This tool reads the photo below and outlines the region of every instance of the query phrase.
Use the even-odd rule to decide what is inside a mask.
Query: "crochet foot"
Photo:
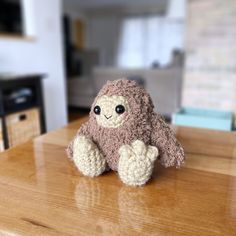
[[[93,177],[97,176],[101,174],[105,171],[106,167],[106,163],[105,159],[94,142],[88,138],[87,138],[83,136],[79,136],[74,140],[73,149],[73,156],[72,158],[75,164],[79,170],[83,175]]]
[[[158,150],[155,146],[146,145],[141,141],[140,140],[136,140],[130,145],[124,145],[120,147],[119,152],[120,157],[118,165],[118,172],[121,180],[126,184],[132,186],[141,186],[145,184],[150,178],[153,170],[154,165],[154,161],[155,161],[158,155]]]

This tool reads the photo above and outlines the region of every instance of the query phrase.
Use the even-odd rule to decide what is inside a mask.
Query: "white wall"
[[[29,73],[45,73],[49,76],[44,81],[44,95],[47,129],[50,130],[63,126],[67,123],[67,115],[66,102],[65,83],[62,42],[61,25],[61,0],[39,0],[41,1],[28,0],[28,1],[33,1],[32,8],[34,19],[30,19],[35,23],[35,39],[31,40],[26,40],[6,39],[0,38],[0,72]]]
[[[114,15],[108,14],[97,14],[99,15],[89,16],[87,23],[87,39],[86,46],[91,49],[95,49],[99,51],[100,63],[101,66],[116,66],[116,61],[121,30],[121,26],[122,18],[119,14]]]

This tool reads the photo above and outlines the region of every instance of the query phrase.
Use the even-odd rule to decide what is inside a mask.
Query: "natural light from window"
[[[154,65],[164,66],[171,62],[172,54],[173,50],[178,49],[182,50],[184,46],[184,21],[180,19],[173,19],[163,16],[151,16],[134,16],[125,18],[122,23],[120,41],[119,39],[118,54],[117,63],[119,67],[141,68],[146,67],[151,67]]]

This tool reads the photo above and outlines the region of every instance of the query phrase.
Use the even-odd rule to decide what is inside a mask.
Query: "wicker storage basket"
[[[40,135],[40,124],[39,113],[39,109],[35,108],[32,109],[23,111],[6,116],[6,124],[8,137],[9,147],[13,147],[14,146],[25,142],[39,135]]]
[[[2,130],[2,121],[0,117],[0,152],[4,150],[4,144]]]

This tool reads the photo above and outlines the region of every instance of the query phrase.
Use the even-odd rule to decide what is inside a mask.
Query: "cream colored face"
[[[96,117],[97,123],[103,127],[110,128],[116,128],[122,125],[125,120],[126,115],[127,116],[129,109],[128,103],[126,99],[122,96],[118,96],[114,95],[112,96],[108,96],[104,95],[98,99],[96,104],[94,107],[94,112]]]

